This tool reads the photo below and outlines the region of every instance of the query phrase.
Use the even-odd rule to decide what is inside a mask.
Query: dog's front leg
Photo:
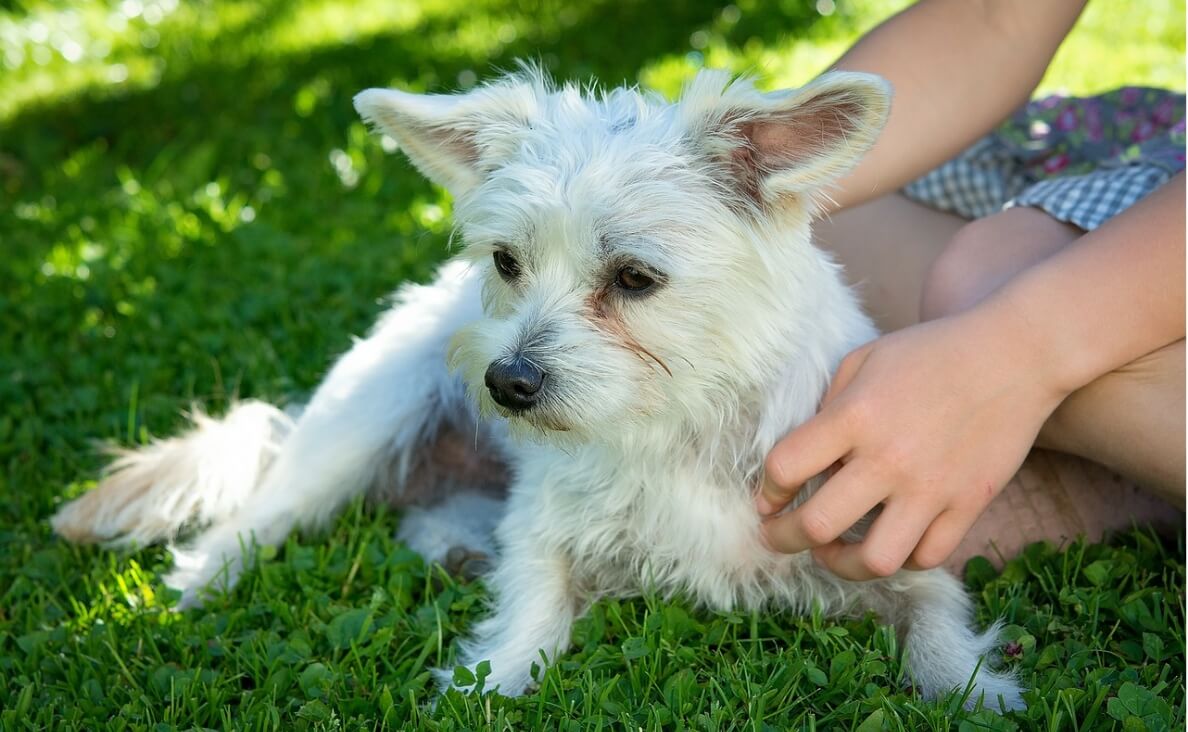
[[[210,527],[188,547],[175,550],[175,569],[164,579],[169,586],[183,590],[183,606],[198,601],[198,593],[216,578],[230,586],[247,563],[253,546],[276,545],[295,527],[322,524],[346,502],[369,487],[382,467],[395,464],[397,481],[405,475],[412,456],[436,430],[439,422],[455,412],[467,413],[464,387],[446,368],[445,356],[449,341],[459,328],[481,316],[479,274],[460,262],[444,265],[433,285],[406,287],[398,297],[398,304],[382,317],[369,337],[356,343],[334,366],[284,442],[261,484],[230,519]]]
[[[507,548],[495,571],[487,580],[493,594],[493,613],[477,625],[471,638],[462,644],[458,661],[474,672],[481,661],[490,661],[490,673],[483,684],[486,690],[496,689],[506,696],[522,695],[532,684],[531,668],[534,663],[543,666],[542,655],[551,664],[567,647],[580,600],[574,593],[570,575],[571,563],[561,552],[546,549],[529,538],[522,538]],[[444,687],[453,684],[453,673],[445,668],[438,673]]]

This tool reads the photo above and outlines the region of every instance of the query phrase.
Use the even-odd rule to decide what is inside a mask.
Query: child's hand
[[[948,558],[977,518],[1019,468],[1045,421],[1067,394],[1047,385],[1041,349],[1028,347],[1025,324],[976,309],[965,314],[912,327],[881,338],[854,351],[842,363],[818,414],[774,446],[766,461],[766,478],[756,503],[761,514],[772,515],[786,505],[805,482],[837,462],[839,467],[813,497],[794,510],[765,521],[764,538],[773,549],[790,554],[812,548],[816,558],[839,576],[859,580],[889,575],[905,566],[916,569],[936,567]],[[845,544],[837,538],[879,503],[884,507],[861,544]]]

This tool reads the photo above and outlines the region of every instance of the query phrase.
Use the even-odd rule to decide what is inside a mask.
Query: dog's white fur
[[[59,534],[76,540],[172,540],[188,522],[206,524],[165,579],[190,604],[218,577],[231,584],[248,560],[241,548],[277,544],[296,526],[318,525],[383,475],[400,482],[442,423],[481,433],[511,464],[514,476],[505,513],[496,532],[499,560],[489,580],[494,608],[460,651],[463,664],[491,661],[489,683],[505,694],[523,694],[542,651],[551,661],[567,647],[572,621],[601,596],[636,595],[646,588],[718,609],[782,607],[837,615],[873,609],[900,631],[912,680],[927,697],[967,686],[993,708],[1023,706],[1015,681],[982,665],[997,636],[971,630],[970,604],[956,579],[940,571],[906,572],[865,584],[844,581],[817,567],[808,556],[775,554],[762,545],[753,497],[767,452],[782,435],[812,415],[834,369],[847,352],[877,335],[831,259],[811,244],[810,227],[821,191],[870,147],[886,116],[890,93],[881,79],[833,72],[798,90],[767,94],[719,72],[699,73],[676,104],[627,88],[600,95],[571,86],[556,89],[530,70],[462,95],[432,96],[371,89],[355,98],[362,117],[395,138],[420,171],[452,191],[465,250],[427,286],[406,286],[372,332],[338,361],[296,422],[266,404],[241,403],[220,423],[201,418],[195,431],[124,456],[97,490],[64,507],[53,520]],[[515,416],[496,406],[483,382],[488,364],[514,356],[528,359],[548,374],[538,404]],[[436,560],[454,540],[450,527],[468,504],[454,500],[443,514],[426,513],[406,537]],[[623,265],[654,277],[653,289],[639,296],[613,284]],[[498,249],[515,258],[521,273],[507,282],[490,262]],[[463,543],[483,540],[459,527]]]

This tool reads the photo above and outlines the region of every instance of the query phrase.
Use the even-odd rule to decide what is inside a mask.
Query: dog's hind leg
[[[183,604],[197,601],[199,591],[219,576],[230,585],[250,559],[253,546],[277,545],[296,526],[320,526],[346,502],[369,488],[383,470],[398,482],[405,479],[418,450],[422,450],[444,417],[468,411],[463,385],[446,370],[445,358],[450,338],[459,328],[482,315],[478,275],[462,262],[447,263],[432,286],[406,286],[398,296],[398,305],[383,316],[368,339],[358,342],[335,366],[315,394],[258,489],[232,520],[211,527],[186,548],[175,551],[175,569],[165,578],[168,585],[183,590]]]
[[[229,587],[250,560],[253,546],[276,545],[296,526],[321,525],[352,497],[368,489],[382,470],[398,482],[405,478],[417,452],[433,434],[444,416],[468,411],[463,385],[446,370],[445,353],[455,330],[481,315],[481,299],[477,274],[462,262],[444,265],[433,285],[404,287],[397,296],[397,305],[384,315],[368,337],[360,341],[336,363],[279,447],[274,458],[234,512],[209,526],[187,546],[174,549],[175,567],[165,580],[168,585],[183,591],[183,604],[195,604],[201,590],[218,577]],[[224,456],[212,453],[201,458],[217,464]]]
[[[450,419],[440,426],[424,449],[418,451],[412,469],[404,476],[390,475],[399,465],[381,474],[368,498],[401,509],[403,514],[396,537],[430,562],[437,562],[453,573],[471,579],[483,573],[495,556],[494,531],[503,515],[511,473],[507,461],[507,438],[503,433],[504,423],[487,420],[478,425],[469,421]]]

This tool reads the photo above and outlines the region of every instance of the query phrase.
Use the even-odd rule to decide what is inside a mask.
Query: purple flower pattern
[[[1084,98],[1055,95],[1033,100],[997,130],[994,134],[1022,160],[1028,177],[1037,180],[1062,175],[1079,175],[1098,169],[1140,163],[1155,164],[1173,173],[1185,168],[1185,95],[1178,93],[1145,87],[1125,87],[1096,96]]]

